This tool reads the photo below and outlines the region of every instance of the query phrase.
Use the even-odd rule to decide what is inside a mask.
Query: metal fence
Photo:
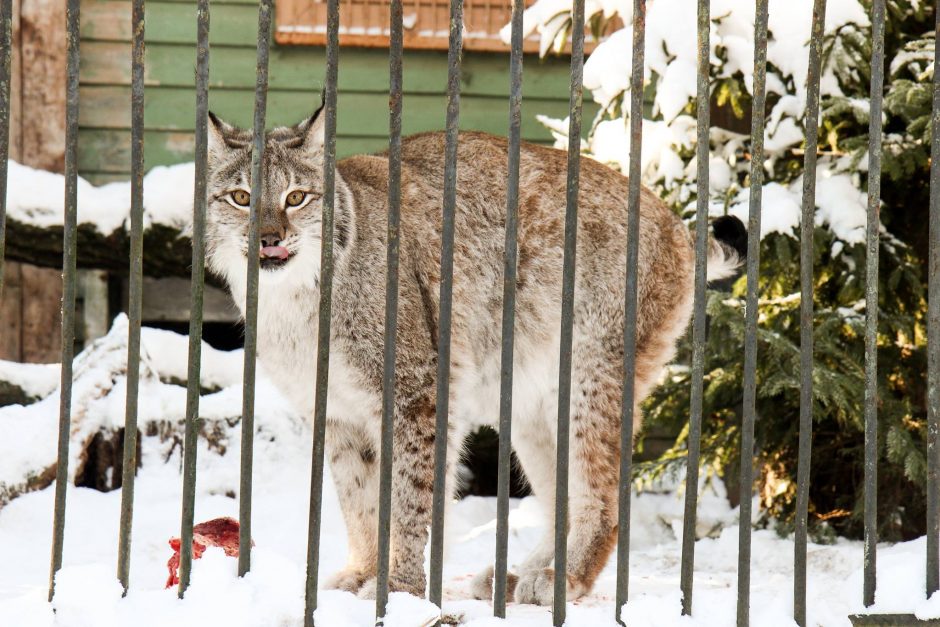
[[[584,46],[584,0],[573,0],[567,210],[565,216],[561,349],[559,358],[553,624],[563,625],[566,611],[566,532],[570,392]],[[512,0],[507,198],[503,288],[497,543],[495,544],[494,615],[506,616],[513,329],[516,280],[524,0]],[[463,0],[451,0],[439,326],[433,507],[429,600],[441,605],[458,123]],[[383,618],[388,596],[395,346],[398,301],[399,214],[401,194],[402,0],[391,0],[390,32],[388,248],[381,442],[377,619]],[[311,626],[317,602],[332,280],[339,0],[328,0],[325,100],[326,132],[316,390],[311,472],[305,625]],[[209,0],[197,0],[195,211],[193,213],[192,294],[185,426],[179,596],[183,597],[191,578],[205,243],[209,45]],[[133,0],[131,250],[124,469],[117,574],[126,591],[128,587],[136,457],[140,323],[141,323],[143,192],[144,0]],[[67,72],[64,245],[63,252],[62,371],[57,466],[49,600],[63,559],[76,287],[76,195],[80,0],[67,0]],[[631,482],[645,0],[634,0],[630,132],[631,144],[624,347],[616,610],[628,599]],[[760,207],[763,161],[768,0],[756,0],[743,401],[742,459],[753,458],[756,395]],[[813,269],[814,176],[804,176],[801,225],[801,399],[794,579],[794,618],[799,625],[806,625],[807,509],[812,448]],[[693,613],[693,565],[705,353],[706,228],[696,229],[692,383],[680,584],[683,614]],[[872,0],[872,62],[867,241],[867,303],[877,303],[885,0]],[[240,490],[240,575],[250,570],[252,447],[259,259],[249,254],[247,291]],[[876,306],[866,308],[864,605],[873,605],[875,594],[876,528],[877,416]],[[940,588],[940,351],[929,350],[928,383],[927,596]],[[260,0],[254,121],[249,246],[259,247],[258,216],[273,0]],[[704,224],[708,213],[709,143],[709,0],[698,0],[697,146],[697,224]],[[822,35],[827,0],[815,0],[807,82],[805,172],[815,173]],[[2,63],[0,63],[0,252],[5,214],[7,148],[9,139],[12,0],[2,0]],[[752,463],[741,463],[737,624],[749,624]],[[929,263],[928,343],[933,348],[940,342],[940,246],[931,246]],[[940,160],[931,161],[930,241],[940,241]],[[932,152],[940,155],[940,76],[934,75]],[[914,616],[851,617],[858,625],[914,622]],[[940,28],[934,55],[940,55]]]

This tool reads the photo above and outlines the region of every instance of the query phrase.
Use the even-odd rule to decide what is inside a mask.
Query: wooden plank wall
[[[81,90],[79,164],[82,175],[97,183],[128,178],[130,166],[130,0],[83,0],[82,9]],[[146,33],[145,168],[192,159],[194,114],[195,2],[176,0],[151,0],[147,5]],[[240,126],[249,126],[252,117],[257,25],[256,0],[222,0],[211,3],[210,106],[215,113]],[[388,112],[388,52],[380,49],[342,48],[340,55],[338,132],[337,147],[340,156],[384,150],[387,146]],[[324,50],[320,47],[274,45],[270,58],[269,125],[295,123],[317,108],[324,77]],[[460,126],[505,135],[508,123],[508,54],[467,53],[464,57]],[[403,125],[405,134],[443,128],[445,119],[446,51],[407,51],[404,60],[404,106]],[[550,133],[535,120],[537,112],[564,118],[568,107],[568,60],[562,57],[543,60],[529,55],[524,72],[523,138],[531,141],[550,142]]]

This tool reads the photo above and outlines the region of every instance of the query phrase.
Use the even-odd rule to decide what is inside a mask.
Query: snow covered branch
[[[61,267],[64,212],[64,176],[34,169],[9,161],[6,254],[9,259],[46,267]],[[154,277],[174,276],[189,277],[192,246],[189,239],[193,202],[193,163],[153,168],[144,179],[144,273]],[[129,244],[130,182],[112,183],[97,187],[79,178],[78,191],[78,220],[77,261],[79,267],[102,269],[120,273],[127,273]]]

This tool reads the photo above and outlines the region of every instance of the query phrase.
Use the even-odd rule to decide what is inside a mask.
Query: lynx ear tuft
[[[311,116],[300,123],[297,127],[299,133],[303,139],[303,147],[310,152],[320,152],[323,150],[324,140],[325,117],[324,112],[324,100],[321,98],[321,104]]]
[[[240,148],[244,148],[247,144],[244,139],[242,131],[236,127],[224,121],[211,111],[208,113],[207,136],[208,149],[210,156],[219,154],[223,152],[227,149]]]

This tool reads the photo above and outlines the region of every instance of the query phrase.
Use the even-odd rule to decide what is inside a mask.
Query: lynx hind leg
[[[589,592],[615,546],[617,531],[622,379],[622,352],[617,338],[584,339],[575,349],[574,360],[576,371],[572,390],[570,426],[569,490],[566,580],[567,599],[575,599]],[[642,422],[639,404],[651,390],[664,365],[673,355],[675,339],[682,327],[679,308],[675,306],[663,318],[658,330],[640,339],[636,357],[635,378],[634,434]],[[523,603],[551,604],[553,598],[554,584],[552,524],[544,541],[525,564],[516,587],[515,601]],[[554,497],[554,478],[555,448],[553,439],[550,444],[528,450],[523,445],[517,449],[527,473],[531,467],[546,469],[540,475],[550,477],[549,496]],[[541,432],[546,435],[552,430],[543,426]],[[540,487],[533,482],[537,494]]]
[[[528,482],[543,511],[546,523],[544,533],[542,537],[511,578],[513,591],[509,593],[518,602],[533,602],[533,583],[544,570],[551,565],[554,557],[555,464],[556,460],[555,431],[552,427],[555,417],[548,415],[554,413],[543,407],[544,411],[527,420],[519,420],[513,427],[513,445]]]
[[[575,361],[578,368],[572,391],[570,427],[569,487],[566,586],[568,600],[575,599],[589,592],[612,551],[616,538],[620,449],[619,444],[620,403],[621,384],[618,357],[611,355],[605,359],[604,351],[576,350]],[[523,567],[516,589],[515,600],[520,603],[551,604],[554,594],[554,526],[550,525],[543,541]],[[554,496],[554,479],[555,449],[553,441],[550,446],[541,446],[536,463],[550,469],[551,492]]]
[[[378,473],[378,443],[362,429],[356,426],[342,423],[331,423],[327,428],[326,451],[347,530],[349,549],[347,565],[328,579],[325,587],[357,593],[366,581],[375,576],[377,553],[377,510],[379,478]]]
[[[525,419],[514,421],[512,433],[513,450],[524,472],[527,481],[541,507],[546,518],[546,530],[539,542],[517,569],[518,573],[507,572],[507,596],[510,600],[515,596],[520,574],[532,571],[540,571],[551,564],[553,557],[553,523],[555,482],[555,451],[554,432],[550,426],[549,412],[545,409]],[[493,595],[494,566],[489,564],[472,580],[471,587],[473,598],[481,600],[491,600]]]

